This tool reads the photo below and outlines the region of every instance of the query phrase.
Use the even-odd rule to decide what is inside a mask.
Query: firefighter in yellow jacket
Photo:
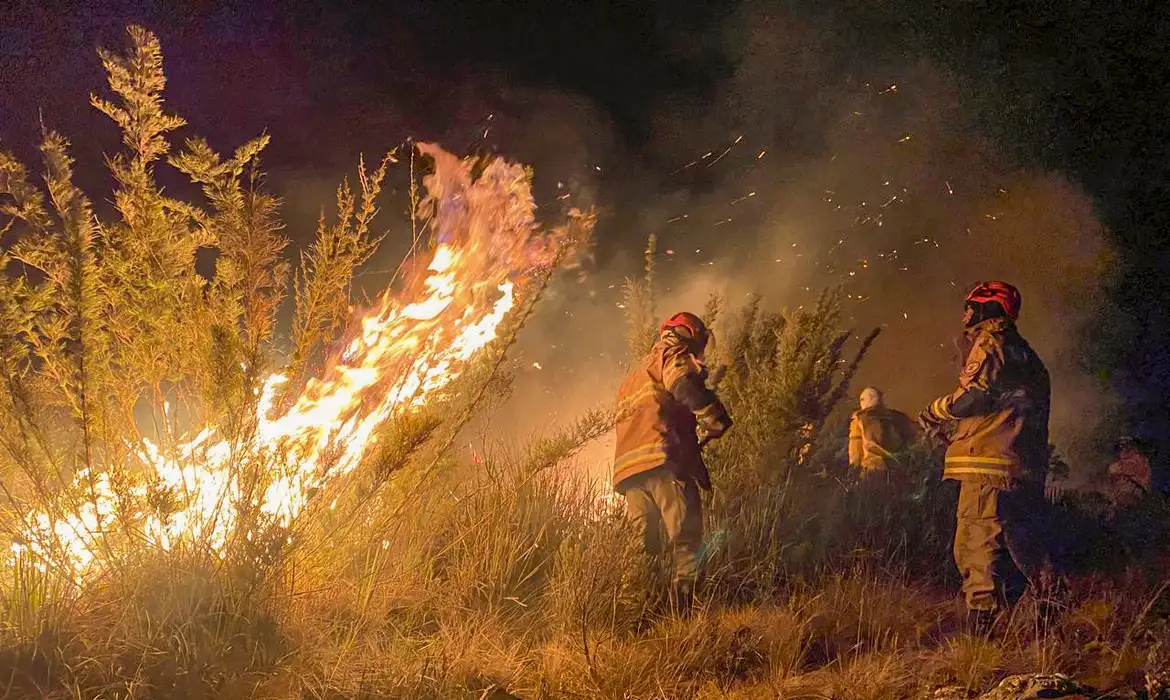
[[[848,453],[850,466],[861,469],[863,476],[884,471],[893,467],[898,463],[900,453],[910,448],[916,437],[916,426],[905,413],[886,407],[880,389],[869,387],[861,391],[858,411],[853,414],[850,425]]]
[[[702,457],[698,429],[703,430],[703,442],[722,436],[732,425],[726,409],[706,383],[707,371],[701,360],[710,333],[698,316],[685,312],[673,316],[661,326],[658,340],[621,385],[617,397],[619,420],[617,427],[613,483],[614,490],[625,497],[628,515],[642,527],[646,549],[651,555],[668,550],[674,559],[674,600],[684,608],[689,605],[699,573],[699,549],[704,535],[699,488],[710,489],[710,479]],[[668,540],[663,544],[660,533],[664,528]]]
[[[960,482],[954,557],[963,580],[963,591],[973,631],[988,632],[998,612],[1018,599],[1027,583],[1036,583],[1051,561],[1043,493],[1048,458],[1049,376],[1046,367],[1015,327],[1022,299],[1016,287],[996,280],[977,285],[966,298],[963,340],[966,360],[956,390],[933,401],[919,418],[927,433],[947,435],[944,478]]]

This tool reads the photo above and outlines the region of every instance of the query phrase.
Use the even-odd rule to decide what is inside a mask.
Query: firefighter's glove
[[[731,427],[731,420],[726,409],[712,390],[707,386],[705,369],[691,357],[684,357],[679,360],[681,367],[690,364],[690,371],[681,373],[669,386],[669,390],[676,399],[693,413],[700,429],[703,433],[703,443],[708,442],[721,436]]]
[[[948,429],[950,426],[950,422],[940,418],[928,408],[920,413],[917,420],[922,429],[928,443],[937,446],[945,446],[949,444]]]
[[[956,417],[949,411],[949,397],[943,397],[930,403],[927,407],[920,415],[920,421],[924,420],[935,426],[942,426],[949,422],[953,421]]]
[[[709,442],[722,436],[732,427],[732,421],[726,409],[720,401],[717,399],[694,413],[699,426],[703,433],[703,442]]]
[[[944,422],[927,408],[918,415],[917,422],[926,434],[931,435],[937,435],[940,431]]]

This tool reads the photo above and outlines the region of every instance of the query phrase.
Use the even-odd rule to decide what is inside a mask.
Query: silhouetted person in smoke
[[[1157,543],[1163,540],[1165,527],[1164,506],[1152,497],[1152,471],[1149,458],[1138,440],[1127,436],[1119,439],[1115,446],[1115,459],[1108,467],[1109,484],[1106,494],[1109,501],[1106,527],[1117,539],[1126,563],[1141,562],[1159,549]]]
[[[1149,459],[1144,453],[1138,441],[1131,437],[1121,437],[1115,447],[1115,461],[1108,466],[1108,476],[1110,481],[1109,498],[1113,510],[1122,509],[1133,506],[1140,502],[1150,493],[1152,472]]]
[[[710,490],[710,478],[702,456],[697,430],[703,428],[703,442],[722,436],[733,424],[724,406],[707,384],[708,372],[701,361],[710,333],[698,316],[685,312],[673,316],[661,326],[658,340],[622,383],[617,396],[618,416],[613,482],[614,490],[625,497],[628,515],[642,527],[646,552],[656,555],[666,549],[672,554],[674,569],[673,601],[681,611],[688,611],[700,571],[699,550],[704,532],[699,488]],[[662,539],[663,528],[668,540],[664,549]]]
[[[965,305],[964,364],[956,391],[935,400],[919,417],[927,433],[949,436],[943,477],[960,482],[954,557],[962,577],[970,629],[980,634],[989,631],[998,611],[1018,600],[1027,581],[1036,584],[1049,569],[1049,544],[1043,491],[1049,455],[1048,428],[1051,383],[1044,364],[1019,333],[1016,324],[1022,300],[1015,286],[994,280],[980,284],[968,294]]]
[[[851,466],[861,470],[863,476],[884,472],[899,465],[904,452],[914,444],[917,431],[915,424],[906,414],[885,406],[883,393],[875,387],[868,387],[860,393],[859,410],[852,415],[849,434],[849,462]]]

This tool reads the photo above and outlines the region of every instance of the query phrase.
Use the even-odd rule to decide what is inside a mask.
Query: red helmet
[[[998,302],[1009,317],[1014,320],[1018,318],[1022,302],[1022,298],[1019,291],[1012,285],[1002,281],[989,281],[978,284],[966,297],[966,301],[979,303]]]
[[[671,329],[681,329],[687,337],[694,340],[703,349],[709,340],[709,331],[701,319],[697,316],[689,312],[679,312],[664,321],[660,328],[660,334]]]

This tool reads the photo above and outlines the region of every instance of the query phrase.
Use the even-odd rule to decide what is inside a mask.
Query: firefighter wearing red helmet
[[[947,436],[944,478],[960,482],[954,557],[963,580],[963,591],[971,625],[979,631],[988,631],[998,612],[1017,601],[1028,581],[1034,583],[1048,570],[1049,544],[1045,523],[1043,490],[1049,455],[1048,430],[1050,383],[1046,367],[1015,327],[1022,303],[1019,290],[1003,281],[979,283],[966,297],[962,342],[965,358],[957,390],[933,401],[919,418],[928,433]]]
[[[613,488],[625,497],[628,515],[641,526],[647,553],[656,554],[669,550],[674,564],[674,601],[684,609],[689,606],[699,574],[699,550],[702,540],[702,515],[699,488],[710,490],[709,475],[702,456],[698,431],[702,429],[704,442],[722,436],[731,426],[731,419],[722,403],[707,385],[707,371],[701,359],[711,333],[696,315],[685,312],[674,315],[662,324],[657,341],[633,369],[619,389]],[[662,542],[662,529],[666,534],[666,543]]]

